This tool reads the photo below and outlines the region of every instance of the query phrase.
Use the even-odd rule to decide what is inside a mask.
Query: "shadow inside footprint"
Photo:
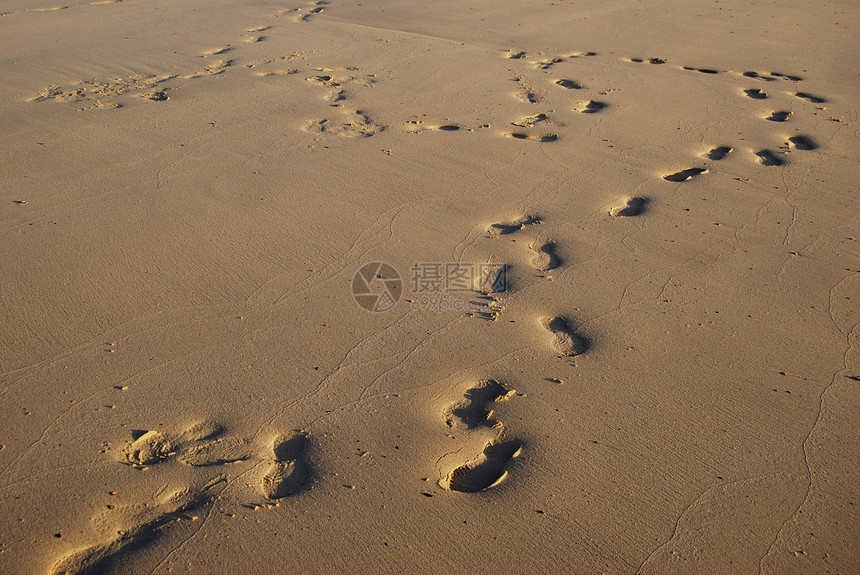
[[[541,320],[541,325],[553,335],[553,346],[560,355],[571,357],[584,353],[589,347],[589,341],[575,333],[573,329],[568,324],[567,320],[561,317],[557,317],[550,319],[545,319]]]
[[[782,122],[786,121],[791,114],[791,112],[787,111],[773,111],[766,119],[770,121],[778,122]]]
[[[305,453],[307,449],[308,440],[306,435],[299,433],[289,438],[276,440],[273,446],[273,454],[275,458],[261,480],[261,490],[266,499],[275,500],[292,495],[304,487],[310,478],[311,472],[310,466],[305,460]]]
[[[793,145],[793,147],[799,150],[813,150],[817,148],[817,145],[809,138],[802,136],[794,136],[789,138],[789,142]]]
[[[812,103],[823,103],[827,100],[821,97],[816,96],[806,92],[796,92],[796,97],[806,100]]]
[[[609,213],[614,217],[622,217],[637,216],[645,212],[650,201],[648,198],[638,197],[633,197],[627,200],[626,205],[613,208]]]
[[[767,94],[759,89],[745,89],[744,92],[749,98],[755,99],[762,100],[767,98]]]
[[[479,383],[476,387],[469,389],[464,395],[466,400],[449,406],[443,414],[447,425],[454,428],[457,424],[457,419],[469,429],[483,425],[492,427],[495,423],[491,418],[493,411],[489,408],[494,402],[506,400],[512,393],[495,380],[490,379]]]
[[[765,166],[780,166],[784,164],[784,161],[779,158],[771,151],[764,149],[754,153],[758,157],[760,163]]]
[[[491,234],[498,235],[505,235],[513,233],[530,225],[541,223],[540,217],[529,215],[510,223],[494,223],[489,226],[488,230]]]
[[[714,148],[708,152],[707,156],[709,160],[716,161],[721,160],[727,156],[732,150],[732,148],[727,146],[723,146]]]
[[[579,104],[576,109],[582,113],[595,113],[600,111],[604,109],[607,105],[601,102],[592,100],[588,100]]]
[[[567,79],[560,79],[555,82],[558,85],[567,89],[581,89],[582,85],[575,81]]]
[[[693,177],[707,172],[709,170],[702,168],[692,168],[662,176],[665,180],[673,182],[684,182],[691,179]]]
[[[472,460],[455,469],[440,481],[440,485],[445,489],[467,493],[475,493],[497,485],[507,476],[507,470],[512,462],[521,452],[523,445],[519,440],[508,440],[510,441],[492,442],[488,443],[480,455]]]

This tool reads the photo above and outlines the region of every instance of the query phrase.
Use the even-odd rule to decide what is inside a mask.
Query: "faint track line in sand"
[[[736,480],[728,483],[715,485],[707,488],[692,500],[680,513],[673,526],[672,532],[669,537],[650,552],[640,564],[636,570],[634,575],[645,575],[643,570],[648,562],[662,549],[669,545],[678,533],[679,528],[685,517],[690,511],[708,495],[717,490],[726,490],[736,485],[752,482],[779,476],[776,474],[765,474]]]
[[[758,574],[762,575],[764,571],[764,563],[773,552],[790,521],[798,515],[809,500],[812,493],[814,481],[813,467],[809,460],[809,445],[823,415],[825,397],[840,378],[840,374],[849,370],[848,357],[854,347],[852,342],[860,322],[855,323],[850,329],[843,330],[832,315],[832,299],[834,290],[845,281],[856,276],[856,272],[845,277],[834,285],[829,291],[830,304],[828,309],[828,313],[837,330],[845,336],[846,348],[843,354],[843,362],[841,368],[834,373],[830,382],[823,389],[819,395],[817,412],[816,417],[801,445],[804,464],[807,474],[807,486],[802,500],[792,513],[783,521],[767,550],[759,562]]]

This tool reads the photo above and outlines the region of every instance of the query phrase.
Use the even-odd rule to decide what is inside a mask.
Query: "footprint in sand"
[[[549,117],[543,113],[531,115],[519,120],[513,122],[510,124],[518,127],[531,128],[536,124],[542,122],[548,121]]]
[[[539,216],[527,215],[511,222],[497,223],[491,224],[487,230],[491,236],[505,235],[510,234],[523,229],[528,226],[534,225],[543,223]]]
[[[555,79],[555,84],[567,89],[581,89],[584,87],[580,83],[569,79]]]
[[[684,66],[683,69],[689,71],[695,71],[700,73],[707,74],[711,75],[718,74],[720,71],[712,69],[700,68],[690,67]]]
[[[532,244],[528,247],[533,251],[532,264],[539,272],[547,272],[557,268],[561,265],[561,261],[557,254],[557,245],[553,242],[546,242],[538,244]]]
[[[651,64],[665,64],[668,60],[663,58],[655,57],[645,59],[636,57],[628,59],[631,62],[638,63],[642,63],[646,61]]]
[[[189,490],[178,490],[160,504],[161,510],[151,519],[129,529],[118,531],[118,536],[106,542],[74,550],[57,561],[51,569],[52,575],[76,575],[105,573],[120,568],[119,560],[122,555],[140,548],[158,537],[161,532],[176,526],[183,521],[193,521],[194,517],[189,517],[189,513],[207,507],[228,485],[225,477],[219,476],[205,485],[194,494]]]
[[[628,199],[621,205],[615,207],[610,210],[610,215],[614,217],[623,217],[638,216],[645,212],[650,202],[651,201],[647,198],[635,196]]]
[[[443,412],[443,418],[448,427],[454,428],[463,426],[467,429],[472,429],[479,426],[495,427],[498,423],[493,419],[493,411],[492,407],[494,403],[506,401],[514,395],[516,391],[506,389],[503,385],[492,379],[480,381],[475,387],[467,390],[464,394],[464,400],[450,405]]]
[[[581,354],[588,350],[589,346],[588,340],[574,332],[565,318],[561,317],[555,317],[553,318],[545,318],[540,321],[541,325],[552,334],[552,347],[562,356],[573,357]]]
[[[766,93],[761,90],[756,88],[757,89],[747,89],[743,90],[744,94],[748,97],[752,99],[762,100],[768,97]]]
[[[509,132],[504,135],[511,138],[521,140],[526,140],[544,143],[550,142],[554,142],[558,140],[557,134],[531,134],[523,132]]]
[[[608,106],[605,103],[593,100],[588,100],[579,103],[576,105],[575,110],[582,113],[595,113],[600,111],[606,108]]]
[[[494,429],[499,430],[495,438],[485,444],[478,454],[453,468],[439,480],[439,485],[447,490],[468,493],[475,493],[496,486],[506,478],[513,461],[521,452],[523,443],[518,439],[506,440],[504,427],[502,423],[494,419],[494,405],[507,401],[516,394],[515,390],[510,390],[496,380],[488,379],[467,390],[464,394],[464,400],[454,403],[442,412],[443,419],[449,428],[463,428],[465,433],[474,433],[479,429]]]
[[[157,464],[164,460],[175,456],[181,463],[193,467],[207,467],[245,461],[251,457],[250,449],[246,441],[227,436],[222,426],[212,422],[205,421],[191,426],[183,432],[172,436],[158,431],[148,431],[142,430],[133,432],[133,439],[126,443],[120,454],[120,462],[137,467],[144,467]]]
[[[811,138],[804,136],[793,136],[788,139],[790,147],[795,149],[800,150],[808,151],[817,149],[817,145]]]
[[[769,116],[764,119],[775,122],[785,122],[792,113],[789,111],[773,111]]]
[[[771,72],[770,74],[775,77],[781,78],[785,80],[793,82],[797,82],[802,81],[801,77],[794,75],[790,75],[777,72]]]
[[[311,477],[311,468],[305,459],[309,441],[304,433],[297,433],[289,437],[276,439],[272,448],[274,458],[260,480],[260,490],[267,499],[274,500],[280,499],[294,494],[303,488],[309,481]]]
[[[439,482],[442,487],[448,490],[469,493],[474,493],[494,487],[506,479],[509,469],[515,458],[522,453],[523,443],[518,440],[504,440],[500,438],[488,443],[477,457],[456,468]]]
[[[781,159],[773,152],[770,150],[764,149],[754,153],[760,159],[758,160],[762,165],[770,167],[781,166],[786,162]]]
[[[684,182],[689,180],[694,177],[708,172],[708,170],[704,168],[692,168],[662,176],[665,180],[673,182]]]
[[[723,159],[728,156],[728,154],[732,152],[734,148],[727,146],[721,146],[711,149],[705,156],[710,160],[714,161],[718,161]]]
[[[805,92],[796,92],[795,96],[799,98],[807,101],[813,103],[825,103],[827,99]]]
[[[757,72],[753,71],[746,71],[741,74],[745,77],[759,79],[767,81],[774,81],[776,78],[771,77],[762,75]]]

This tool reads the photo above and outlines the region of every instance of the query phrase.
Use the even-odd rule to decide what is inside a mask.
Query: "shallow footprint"
[[[442,487],[448,490],[470,493],[478,492],[495,486],[502,482],[508,475],[508,469],[515,458],[521,454],[523,445],[519,440],[499,441],[489,442],[478,456],[453,470],[439,482]]]
[[[553,337],[552,344],[556,351],[561,355],[571,357],[584,353],[589,347],[588,341],[574,332],[565,318],[560,317],[556,317],[551,319],[547,318],[541,320],[541,325],[551,333]]]
[[[557,245],[553,242],[546,242],[539,245],[529,245],[534,252],[532,259],[532,264],[538,271],[547,272],[559,267],[560,263],[560,259],[556,253]]]
[[[627,200],[625,204],[611,209],[610,214],[614,217],[623,217],[636,216],[641,214],[646,210],[650,200],[642,197],[635,196]]]
[[[703,168],[692,168],[662,176],[665,180],[673,182],[684,182],[698,175],[703,174],[708,172],[708,170]]]
[[[299,433],[291,437],[277,439],[273,445],[273,454],[275,459],[270,465],[261,480],[260,488],[264,496],[271,500],[275,500],[292,495],[304,487],[310,478],[311,472],[310,466],[305,460],[305,453],[307,449],[308,440],[306,435]]]
[[[523,229],[528,226],[542,223],[540,217],[531,215],[528,215],[509,223],[497,223],[491,224],[488,228],[488,232],[493,235],[505,235],[513,233],[519,230]]]
[[[133,432],[137,437],[127,443],[122,450],[122,462],[130,465],[139,466],[151,465],[157,463],[173,454],[173,447],[168,437],[161,433],[156,431],[144,431],[142,432]]]
[[[560,86],[567,89],[581,89],[582,85],[575,81],[567,79],[559,79],[554,82]]]

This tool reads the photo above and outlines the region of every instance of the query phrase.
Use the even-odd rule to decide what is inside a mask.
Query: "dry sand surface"
[[[208,0],[3,0],[0,21],[0,414],[0,573],[766,573],[860,573],[858,394],[860,390],[860,221],[858,139],[860,5],[855,1],[604,1]]]

